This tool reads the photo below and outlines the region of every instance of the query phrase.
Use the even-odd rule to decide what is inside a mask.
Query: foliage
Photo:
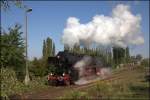
[[[114,64],[117,65],[123,63],[125,63],[130,62],[130,58],[129,47],[125,48],[115,47],[113,47],[113,54]]]
[[[1,38],[1,46],[0,44],[1,50],[1,57],[0,59],[1,67],[9,67],[13,68],[16,72],[17,76],[23,76],[23,71],[24,67],[23,69],[24,66],[22,65],[25,65],[24,48],[25,48],[23,38],[21,37],[22,33],[21,31],[20,33],[21,26],[17,24],[16,24],[14,28],[9,28],[8,33],[4,32],[2,33]]]
[[[46,40],[46,42],[44,39],[43,44],[43,57],[46,58],[52,56],[56,55],[55,54],[55,44],[49,36]]]
[[[53,49],[52,47],[53,51],[52,49],[52,55],[55,56],[55,44],[53,42]]]
[[[54,72],[55,71],[55,67],[48,64],[47,59],[48,61],[48,57],[53,56],[55,56],[55,44],[49,36],[46,40],[46,42],[44,39],[43,44],[43,56],[41,60],[38,60],[40,64],[32,64],[37,67],[37,66],[41,66],[39,67],[38,67],[37,71],[39,69],[40,72],[40,68],[43,73],[43,75],[48,74],[50,72]]]
[[[47,75],[48,71],[49,70],[45,67],[46,65],[45,64],[45,60],[44,59],[40,59],[34,58],[35,59],[31,62],[30,63],[30,67],[29,68],[30,72],[32,75],[32,77],[37,77],[38,76],[42,77],[46,75]]]
[[[1,96],[3,97],[7,97],[9,93],[10,94],[13,93],[12,89],[16,83],[17,81],[15,72],[11,69],[7,69],[1,68],[1,75],[0,73],[1,77]]]
[[[123,99],[130,100],[130,99],[137,100],[137,99],[144,100],[149,100],[149,84],[146,80],[144,76],[147,71],[149,71],[142,67],[138,67],[137,69],[126,71],[128,72],[121,72],[121,76],[122,78],[117,79],[110,81],[97,81],[97,83],[92,83],[94,84],[86,87],[86,88],[73,92],[69,92],[66,96],[65,94],[64,98],[69,99],[71,98],[68,97],[72,97],[71,99],[82,99],[80,95],[83,93],[84,93],[84,97],[89,98],[87,99],[110,100],[125,100]],[[117,71],[118,74],[118,72],[120,73],[120,71]],[[143,70],[140,69],[142,68]],[[72,94],[73,93],[75,94]]]
[[[113,49],[113,56],[115,64],[119,64],[123,61],[122,60],[124,57],[125,52],[123,48],[115,47]]]
[[[11,5],[15,5],[15,6],[20,8],[23,7],[23,4],[21,0],[2,0],[0,1],[1,5],[1,8],[5,11],[9,9]]]
[[[88,47],[80,47],[80,46],[76,44],[73,48],[71,48],[67,45],[64,45],[64,50],[69,52],[79,54],[83,54],[93,56],[99,57],[103,59],[104,64],[109,65],[117,66],[117,65],[122,63],[126,63],[130,62],[130,58],[129,47],[123,48],[117,47],[113,47],[113,51],[111,51],[111,48],[103,46],[97,46],[94,48],[93,46],[92,48]],[[113,55],[113,60],[112,57],[112,53]]]
[[[52,56],[52,39],[48,37],[46,41],[46,57]]]
[[[7,98],[11,95],[17,94],[21,95],[22,93],[35,90],[43,88],[44,88],[48,87],[45,85],[46,81],[46,77],[40,78],[41,77],[37,78],[33,78],[31,82],[30,82],[28,86],[27,86],[21,82],[17,80],[15,72],[10,68],[1,68],[1,75],[0,73],[1,81],[1,97],[5,97]]]
[[[45,58],[46,56],[46,43],[44,39],[43,44],[43,59],[47,59]]]
[[[67,45],[64,45],[64,51],[65,51],[76,54],[80,54],[87,55],[100,58],[99,60],[103,60],[104,64],[109,65],[113,64],[112,63],[112,54],[110,48],[109,48],[98,46],[94,48],[95,47],[91,48],[87,47],[82,47],[76,44],[76,45],[73,46],[73,48],[71,48]]]
[[[81,99],[85,100],[89,99],[86,93],[85,92],[81,92],[73,90],[74,91],[70,91],[69,93],[62,97],[57,98],[59,99],[66,100],[66,99],[73,100],[77,100]]]
[[[125,59],[127,63],[130,62],[130,55],[129,48],[128,46],[125,50]]]
[[[147,59],[143,59],[141,63],[141,65],[143,65],[145,67],[150,67],[149,63],[150,59],[148,57]]]
[[[136,57],[136,58],[138,61],[142,60],[142,55],[141,54],[137,54]]]
[[[52,41],[52,39],[48,37],[45,42],[45,39],[43,42],[43,50],[42,51],[43,55],[41,59],[34,58],[34,60],[30,62],[30,71],[32,75],[32,77],[37,76],[41,76],[41,77],[46,75],[50,72],[51,72],[55,71],[55,67],[52,66],[48,64],[47,59],[48,57],[56,55],[55,54],[55,45]]]

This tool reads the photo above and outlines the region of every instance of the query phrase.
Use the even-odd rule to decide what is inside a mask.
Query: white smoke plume
[[[110,76],[111,74],[112,73],[110,68],[101,68],[100,70],[100,74],[99,74],[102,79],[103,79]]]
[[[130,11],[130,7],[128,5],[118,4],[112,11],[112,15],[110,16],[99,15],[95,15],[91,21],[87,23],[83,24],[80,23],[78,18],[72,17],[70,17],[68,18],[66,27],[63,32],[62,41],[64,45],[68,45],[69,47],[73,47],[75,44],[87,46],[88,44],[88,46],[94,43],[102,45],[111,46],[116,46],[125,47],[128,45],[138,45],[144,43],[144,40],[142,36],[140,36],[141,32],[140,30],[141,24],[140,26],[141,19],[140,15],[135,15]]]
[[[85,77],[78,78],[80,79],[76,81],[75,84],[78,85],[89,84],[87,83],[96,82],[98,80],[104,79],[111,76],[112,73],[110,68],[100,68],[100,70],[99,75],[95,76],[88,76],[89,78],[88,79]]]
[[[92,60],[91,57],[87,56],[84,56],[86,57],[82,57],[84,58],[82,59],[75,64],[74,67],[74,68],[79,70],[79,77],[82,77],[84,72],[85,67],[89,65],[90,64]]]
[[[95,76],[91,76],[93,75],[86,77],[85,76],[86,70],[84,70],[88,67],[92,67],[90,68],[94,67],[90,65],[93,61],[91,57],[89,56],[84,56],[83,59],[82,59],[76,63],[73,67],[78,70],[79,74],[79,80],[76,81],[75,84],[80,85],[86,84],[92,82],[97,81],[95,80],[103,79],[110,76],[111,74],[111,69],[109,68],[100,68],[103,66],[99,66],[99,72],[98,70],[95,74]]]

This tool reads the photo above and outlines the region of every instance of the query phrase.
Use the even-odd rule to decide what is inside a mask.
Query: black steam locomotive
[[[48,80],[51,85],[55,85],[59,83],[60,84],[66,84],[68,85],[72,83],[77,80],[78,80],[79,76],[79,71],[73,67],[77,62],[82,60],[83,58],[84,57],[88,55],[81,54],[71,53],[67,51],[63,51],[59,52],[55,57],[48,57],[48,63],[49,65],[53,65],[56,69],[56,71],[50,74]],[[97,57],[87,56],[91,58],[91,63],[87,66],[95,66],[91,68],[94,70],[94,71],[96,74],[97,66],[103,66],[102,62],[101,62],[100,58]]]

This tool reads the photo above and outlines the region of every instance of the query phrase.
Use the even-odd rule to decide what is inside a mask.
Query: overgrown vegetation
[[[145,67],[150,67],[149,60],[150,62],[150,59],[148,57],[146,60],[146,58],[142,60],[141,65]]]
[[[143,67],[138,67],[140,68],[133,70],[135,71],[130,71],[127,75],[126,73],[122,75],[123,77],[123,78],[111,81],[98,81],[95,85],[85,88],[87,89],[82,89],[77,91],[77,90],[69,92],[66,92],[68,93],[64,96],[60,98],[63,99],[82,99],[94,99],[109,100],[128,99],[132,99],[149,100],[149,91],[150,87],[148,81],[146,81],[145,76],[148,70],[147,70]]]
[[[87,100],[88,98],[87,93],[86,92],[82,92],[74,90],[72,91],[71,91],[63,97],[59,97],[59,99],[64,100],[68,99],[71,100],[76,100],[80,99]]]
[[[9,28],[7,33],[4,31],[2,31],[1,38],[1,52],[0,63],[1,67],[7,68],[11,68],[16,72],[18,79],[22,81],[23,79],[22,75],[23,77],[24,75],[24,70],[23,72],[25,65],[25,58],[24,54],[25,50],[24,51],[25,46],[24,45],[24,41],[22,37],[22,32],[20,32],[21,26],[17,24],[16,23],[15,27],[11,28]]]
[[[22,37],[21,26],[17,24],[13,27],[9,28],[7,32],[1,30],[1,34],[2,33],[0,38],[1,42],[0,46],[1,48],[1,55],[0,59],[1,73],[0,75],[1,79],[1,97],[3,97],[7,98],[11,95],[17,94],[21,94],[28,91],[32,91],[35,89],[47,88],[47,85],[45,85],[47,81],[45,76],[50,72],[60,71],[62,71],[57,69],[53,66],[47,64],[47,58],[50,56],[55,56],[55,45],[53,41],[50,37],[43,41],[43,54],[42,58],[38,59],[36,57],[33,61],[29,61],[29,68],[31,80],[28,86],[25,85],[23,81],[24,80],[25,72],[25,55],[24,57],[25,49],[24,40]],[[67,96],[67,99],[93,99],[93,97],[95,97],[94,99],[105,98],[109,99],[112,98],[116,99],[116,97],[121,98],[139,98],[143,99],[144,98],[148,99],[148,93],[147,91],[149,87],[147,84],[147,81],[144,80],[144,81],[132,79],[128,79],[124,81],[116,81],[108,83],[104,82],[100,82],[98,83],[93,87],[92,87],[85,91],[72,91],[65,97],[60,98],[64,100]],[[107,64],[117,64],[129,62],[130,58],[129,52],[129,48],[127,47],[126,49],[120,48],[113,48],[113,54],[114,60],[112,60],[112,56],[110,48],[103,49],[101,48],[80,48],[80,46],[76,45],[72,48],[65,47],[64,50],[69,50],[69,53],[70,52],[89,55],[94,56],[98,56],[102,58]],[[3,0],[0,2],[1,4],[3,9],[7,10],[11,6],[9,5],[14,4],[18,7],[24,7],[22,4],[21,0],[15,0],[11,1],[7,0]],[[149,59],[144,59],[141,64],[146,67],[150,66],[149,65]],[[139,60],[143,58],[139,55],[138,54],[135,58]],[[136,79],[142,79],[144,78],[140,76]]]
[[[23,82],[18,81],[17,77],[16,79],[16,74],[13,69],[9,68],[1,68],[1,75],[0,73],[1,81],[1,97],[3,98],[7,98],[12,95],[16,94],[20,95],[25,92],[30,91],[32,91],[36,89],[36,90],[38,89],[45,88],[48,87],[44,84],[46,84],[46,79],[45,77],[41,78],[42,77],[37,78],[37,77],[33,79],[32,80],[27,87]]]
[[[1,97],[7,97],[14,94],[19,94],[24,92],[27,91],[44,87],[46,87],[45,82],[46,84],[46,76],[48,73],[50,69],[48,67],[47,63],[47,59],[44,57],[37,59],[36,58],[32,61],[29,61],[29,65],[31,82],[30,82],[28,86],[25,86],[24,82],[25,74],[25,58],[24,53],[25,55],[25,49],[24,40],[22,37],[22,33],[24,33],[20,31],[21,29],[21,25],[16,24],[15,26],[8,29],[8,32],[6,32],[1,30],[2,32],[0,39],[1,39],[1,46],[0,44],[1,50],[1,55],[0,60],[1,72],[0,77],[1,75],[1,89],[2,89],[1,93]],[[51,45],[49,44],[47,44],[46,50],[47,52],[47,49],[52,51],[52,53],[46,53],[46,57],[51,56],[50,54],[53,54],[53,56],[55,52],[55,48],[54,43],[50,43],[54,47],[48,49],[48,45]]]
[[[43,52],[42,58],[37,59],[36,57],[32,60],[34,61],[30,61],[30,69],[29,67],[30,71],[32,77],[37,76],[42,77],[46,75],[48,75],[49,72],[53,72],[55,71],[55,67],[51,65],[48,64],[48,57],[55,56],[55,45],[51,38],[49,36],[47,39],[43,41],[43,47],[42,54]]]

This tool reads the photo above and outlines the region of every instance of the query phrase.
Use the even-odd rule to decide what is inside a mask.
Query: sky
[[[79,19],[81,23],[86,23],[92,20],[93,16],[97,15],[98,14],[102,14],[106,16],[110,16],[112,11],[112,10],[116,5],[121,4],[129,5],[132,13],[136,15],[136,14],[140,14],[141,18],[141,29],[142,35],[144,39],[144,44],[130,47],[130,54],[133,55],[140,54],[144,57],[149,57],[149,1],[97,1],[24,1],[23,4],[28,6],[32,8],[33,10],[32,12],[28,13],[28,55],[29,59],[33,59],[35,57],[40,58],[42,55],[42,50],[43,40],[47,38],[47,37],[51,37],[53,40],[55,44],[56,49],[56,53],[63,50],[63,44],[61,40],[62,34],[63,36],[63,31],[66,26],[66,22],[69,17],[75,17]],[[24,33],[25,17],[24,10],[16,7],[12,5],[10,9],[7,11],[1,11],[1,26],[6,32],[8,28],[13,26],[17,23],[18,23],[23,26],[22,27],[21,31],[23,31]]]

